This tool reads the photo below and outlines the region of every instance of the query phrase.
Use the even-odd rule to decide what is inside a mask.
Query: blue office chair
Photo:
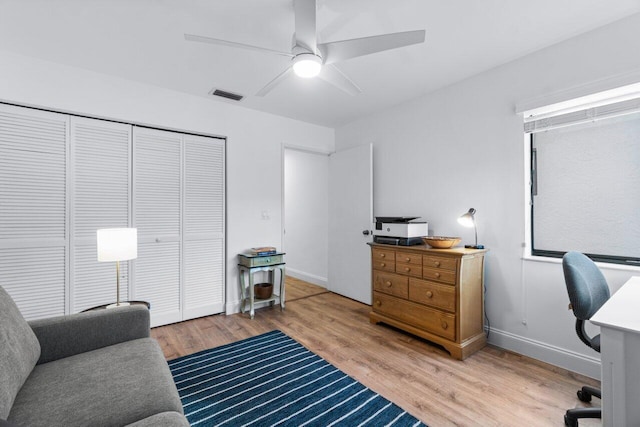
[[[600,334],[590,338],[585,331],[585,324],[610,297],[609,287],[602,273],[592,260],[580,252],[567,252],[563,258],[563,268],[566,285],[571,305],[570,306],[576,318],[576,332],[581,341],[600,353]],[[578,418],[601,418],[601,408],[574,408],[566,411],[564,420],[567,427],[578,427]],[[589,386],[585,386],[577,392],[578,398],[584,402],[590,402],[593,395],[601,399],[601,390]]]

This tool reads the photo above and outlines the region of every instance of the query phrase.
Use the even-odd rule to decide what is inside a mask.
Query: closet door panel
[[[214,237],[218,238],[224,236],[225,213],[225,179],[224,160],[225,154],[224,140],[219,139],[190,136],[185,136],[185,235],[187,239],[195,239],[205,237]]]
[[[131,126],[122,124],[91,119],[71,117],[71,147],[73,171],[72,222],[72,231],[71,260],[73,267],[71,271],[72,286],[71,303],[73,313],[93,306],[116,302],[116,270],[114,262],[97,262],[96,230],[102,228],[128,227],[130,223],[130,175]],[[120,300],[128,300],[128,262],[121,262],[120,275]]]
[[[133,286],[132,299],[150,301],[152,326],[181,320],[181,276],[181,232],[182,208],[181,204],[182,192],[182,135],[174,133],[142,128],[134,128],[134,224],[138,230],[138,256],[132,267]]]
[[[134,128],[134,186],[135,208],[135,223],[138,229],[139,240],[154,240],[160,236],[175,241],[180,240],[181,230],[181,135],[174,133],[141,128]]]
[[[184,243],[184,316],[184,320],[222,312],[224,312],[224,279],[225,275],[224,268],[224,243],[222,239],[214,239],[212,240],[189,241]]]
[[[28,320],[65,314],[65,292],[66,262],[65,248],[60,246],[52,247],[35,247],[0,249],[0,284],[12,297],[18,306],[22,315]]]
[[[185,276],[184,289],[184,319],[191,318],[224,311],[224,263],[225,199],[224,140],[186,135],[184,141],[184,272]]]
[[[68,217],[67,178],[69,127],[68,118],[64,115],[10,106],[0,105],[0,283],[14,299],[24,316],[29,319],[64,314],[68,303],[68,272],[66,265],[68,254]]]
[[[181,279],[180,256],[180,242],[155,242],[153,243],[139,243],[138,250],[138,257],[135,262],[135,299],[147,301],[151,304],[151,325],[154,326],[182,321],[181,308],[181,298],[180,283]]]

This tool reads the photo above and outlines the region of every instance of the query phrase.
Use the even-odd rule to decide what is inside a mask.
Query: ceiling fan
[[[257,96],[264,96],[279,84],[293,72],[298,76],[309,78],[317,76],[341,90],[351,95],[361,94],[361,89],[335,66],[337,62],[374,53],[425,42],[425,30],[408,31],[318,44],[316,37],[316,0],[294,0],[295,26],[292,51],[289,53],[231,41],[190,34],[184,34],[185,40],[219,45],[257,51],[289,57],[291,61],[290,65],[281,73],[258,91]]]

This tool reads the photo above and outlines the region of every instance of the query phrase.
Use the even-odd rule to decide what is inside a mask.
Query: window
[[[634,265],[640,265],[640,99],[632,99],[538,119],[529,119],[525,126],[525,132],[529,133],[531,185],[531,255],[560,257],[568,250],[584,252],[597,261]]]

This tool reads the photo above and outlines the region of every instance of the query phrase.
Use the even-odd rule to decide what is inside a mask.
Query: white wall
[[[570,94],[577,96],[590,85],[605,89],[608,83],[625,80],[630,75],[640,76],[640,14],[532,54],[451,86],[350,124],[336,130],[336,150],[371,142],[374,146],[374,214],[419,214],[429,221],[430,232],[437,235],[460,235],[466,244],[473,240],[473,230],[459,227],[455,219],[471,207],[477,208],[478,238],[490,250],[486,260],[487,311],[491,324],[491,343],[599,378],[599,356],[580,342],[574,333],[574,319],[567,307],[568,301],[561,266],[557,261],[544,263],[522,260],[525,237],[525,209],[523,120],[515,111],[516,103],[533,103],[533,99],[544,95],[551,99]],[[604,271],[614,292],[632,274],[640,274],[639,270],[608,270]]]
[[[227,137],[227,276],[227,312],[237,312],[239,295],[236,255],[250,247],[269,242],[281,245],[282,191],[282,144],[301,145],[324,151],[334,151],[334,129],[327,128],[247,109],[226,103],[133,82],[88,71],[0,51],[0,101],[44,108],[159,127]],[[268,211],[268,219],[262,219],[262,211]]]
[[[284,221],[285,225],[284,246],[287,262],[287,274],[323,287],[327,287],[328,267],[328,188],[329,158],[327,154],[309,152],[293,149],[284,149],[284,185]]]

